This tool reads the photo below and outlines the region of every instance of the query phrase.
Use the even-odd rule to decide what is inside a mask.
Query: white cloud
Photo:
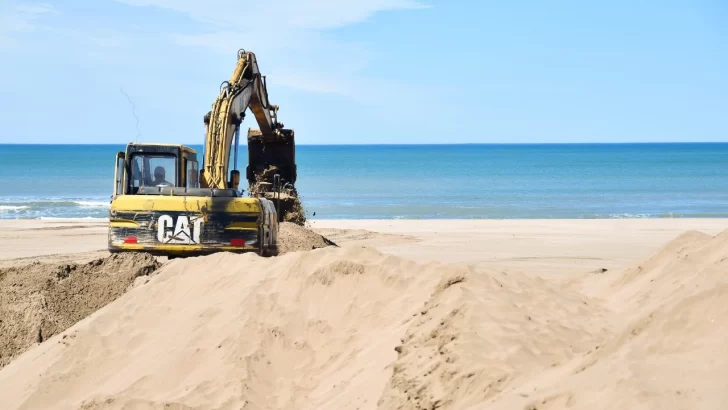
[[[311,92],[340,94],[355,100],[373,102],[378,100],[376,84],[366,80],[366,69],[373,55],[372,51],[365,45],[335,40],[326,35],[326,31],[365,21],[377,12],[420,9],[430,7],[415,0],[271,0],[264,2],[257,1],[213,0],[202,2],[190,0],[113,0],[130,5],[171,10],[201,23],[196,29],[183,32],[168,33],[170,39],[180,45],[206,48],[233,58],[240,47],[257,53],[262,72],[269,75],[269,84]]]
[[[367,44],[368,38],[359,41],[342,38],[329,30],[363,21],[380,12],[421,8],[421,4],[408,0],[380,0],[369,2],[351,0],[349,4],[318,0],[282,1],[257,7],[221,0],[198,1],[136,0],[111,0],[132,6],[115,5],[114,9],[126,8],[117,16],[101,8],[88,11],[96,17],[83,19],[58,5],[58,11],[40,4],[7,7],[16,20],[11,33],[4,24],[0,29],[0,47],[10,47],[15,38],[23,50],[30,50],[23,58],[38,62],[43,51],[64,56],[63,70],[71,70],[72,77],[54,88],[66,93],[73,82],[76,101],[103,101],[119,110],[126,110],[128,102],[118,89],[121,85],[138,105],[144,134],[170,137],[182,135],[192,139],[201,128],[199,114],[207,111],[217,92],[220,82],[228,78],[234,67],[237,50],[243,48],[255,52],[270,89],[272,103],[282,105],[281,119],[285,123],[295,123],[302,133],[321,128],[318,138],[324,138],[331,120],[326,109],[300,102],[309,100],[319,104],[336,104],[337,121],[357,121],[362,117],[394,119],[392,107],[396,105],[396,122],[406,122],[406,117],[421,113],[421,90],[407,85],[407,77],[389,69],[379,55],[379,45]],[[128,128],[128,116],[121,116],[114,128],[135,135],[135,129]],[[22,38],[20,30],[48,30],[47,40],[38,35]],[[65,13],[70,19],[55,19],[50,23],[41,19],[50,13]],[[149,10],[142,7],[155,7],[162,10]],[[275,27],[263,26],[265,21]],[[288,10],[281,13],[276,7]]]
[[[196,20],[213,24],[219,27],[231,29],[236,27],[261,28],[271,32],[295,29],[312,29],[317,30],[337,28],[365,20],[377,12],[386,11],[429,8],[429,6],[414,0],[270,0],[266,1],[224,0],[210,0],[202,2],[195,0],[114,0],[130,5],[163,8],[183,13]]]
[[[351,85],[357,82],[355,77],[369,64],[370,53],[364,46],[353,43],[343,43],[325,38],[317,32],[301,30],[293,33],[280,32],[267,36],[254,32],[223,31],[197,35],[176,34],[171,36],[172,40],[182,45],[208,48],[229,58],[231,68],[238,49],[243,48],[256,53],[262,73],[267,76],[268,84],[275,88],[280,86],[312,92],[337,94],[352,97],[356,92]]]
[[[26,33],[34,31],[38,27],[36,20],[47,14],[54,13],[55,9],[50,5],[41,3],[31,4],[20,4],[13,2],[4,1],[0,3],[0,48],[8,48],[16,45],[16,35],[19,33]]]
[[[27,15],[38,15],[55,12],[55,9],[51,5],[42,3],[37,3],[35,4],[20,4],[15,6],[15,9],[20,13]]]

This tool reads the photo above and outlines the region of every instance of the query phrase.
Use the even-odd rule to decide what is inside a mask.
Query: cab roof
[[[157,146],[162,147],[176,147],[184,151],[196,154],[196,151],[192,148],[183,144],[166,143],[148,142],[130,142],[127,146],[142,147],[153,147]]]

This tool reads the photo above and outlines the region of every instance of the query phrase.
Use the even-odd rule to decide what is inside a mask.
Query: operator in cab
[[[159,185],[168,186],[172,186],[173,184],[165,180],[165,168],[161,166],[157,166],[154,170],[154,178],[153,185],[156,186],[161,186]]]

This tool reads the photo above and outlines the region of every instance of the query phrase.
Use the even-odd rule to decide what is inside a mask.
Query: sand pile
[[[387,382],[396,353],[394,349],[438,282],[439,267],[417,264],[369,250],[332,247],[268,258],[248,255],[221,254],[169,262],[144,286],[133,289],[66,332],[26,353],[0,371],[0,401],[8,408],[53,406],[57,408],[166,408],[245,409],[296,408],[373,408]]]
[[[568,361],[586,352],[609,334],[610,328],[605,325],[609,313],[594,301],[580,294],[559,289],[549,282],[512,273],[495,274],[463,268],[458,270],[444,268],[439,271],[445,275],[408,327],[400,345],[396,349],[399,354],[379,405],[383,409],[422,409],[483,407],[485,403],[540,374],[544,370]]]
[[[129,288],[138,277],[148,275],[162,266],[155,258],[147,254],[120,254],[96,259],[85,264],[53,264],[37,262],[26,265],[0,268],[0,369],[16,356],[35,344],[40,343],[67,328],[117,298]],[[336,245],[324,237],[308,229],[290,222],[280,223],[279,242],[281,254],[327,247]]]
[[[586,286],[611,312],[611,320],[604,322],[614,329],[607,337],[573,360],[554,367],[520,386],[513,392],[498,398],[489,408],[557,409],[567,407],[597,409],[712,409],[725,408],[728,401],[728,350],[725,346],[728,339],[728,230],[714,237],[698,232],[687,232],[669,243],[647,260],[624,271],[594,275]],[[567,325],[578,320],[599,322],[603,319],[575,317],[561,319],[561,325]]]
[[[36,343],[39,343],[68,328],[83,318],[117,298],[140,276],[148,275],[161,265],[152,257],[145,254],[131,254],[129,255],[116,255],[94,260],[86,264],[65,264],[57,265],[37,262],[27,265],[0,269],[0,367],[4,366],[14,357]]]
[[[133,289],[67,331],[17,358],[0,371],[0,400],[6,408],[113,409],[141,408],[246,409],[544,409],[569,407],[594,409],[717,408],[728,402],[728,288],[728,232],[715,238],[691,233],[676,240],[647,261],[623,272],[610,271],[589,277],[593,282],[574,289],[530,275],[484,271],[464,266],[434,263],[420,264],[365,248],[328,248],[267,258],[250,255],[220,254],[168,263],[144,286]]]
[[[336,246],[336,244],[325,237],[311,230],[292,222],[280,222],[279,227],[278,238],[277,242],[279,255],[299,251],[306,251],[314,249],[324,248],[330,246]]]

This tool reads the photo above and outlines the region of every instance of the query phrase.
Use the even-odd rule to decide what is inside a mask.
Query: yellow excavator
[[[110,252],[144,252],[171,257],[202,255],[221,251],[236,252],[256,252],[263,256],[275,256],[279,222],[291,219],[286,215],[297,212],[295,145],[293,130],[284,128],[277,118],[278,107],[269,103],[265,76],[261,75],[254,53],[240,49],[234,71],[229,81],[223,82],[211,110],[204,116],[205,140],[201,165],[196,150],[186,145],[155,143],[128,143],[125,151],[116,153],[114,185],[109,214],[108,248]],[[248,108],[253,112],[260,129],[248,129],[248,163],[246,170],[249,191],[247,197],[239,187],[238,153],[240,128]]]

